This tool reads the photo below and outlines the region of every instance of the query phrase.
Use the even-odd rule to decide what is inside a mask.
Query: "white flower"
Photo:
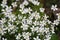
[[[10,31],[10,34],[15,33],[17,29],[18,28],[14,25],[8,22],[8,26],[7,29],[9,33]]]
[[[33,18],[32,14],[30,17],[29,15],[29,20],[32,20]]]
[[[1,24],[4,24],[6,21],[5,17],[4,19],[3,17],[1,21],[0,19]]]
[[[32,23],[36,26],[37,25],[39,25],[39,21],[36,21]]]
[[[48,16],[46,14],[43,16],[45,21],[46,19],[47,21]]]
[[[32,10],[30,7],[29,8],[25,8],[22,10],[22,14],[30,13]]]
[[[31,33],[27,32],[22,32],[22,37],[23,35],[24,39],[28,40],[27,39],[29,40],[31,38],[29,38],[31,35]]]
[[[21,36],[21,34],[19,32],[17,36],[16,34],[16,39],[19,40]]]
[[[26,6],[29,4],[27,0],[24,0],[23,5],[27,5]]]
[[[33,4],[38,6],[38,5],[41,3],[37,1],[39,0],[28,0],[33,3]]]
[[[12,12],[12,9],[10,5],[9,7],[7,6],[5,10],[5,11],[9,13],[10,12]]]
[[[29,14],[30,14],[32,10],[29,6],[28,10]]]
[[[37,36],[37,37],[33,39],[35,40],[42,40]]]
[[[41,33],[43,36],[44,34],[44,27],[39,27],[39,30],[38,28],[37,33]],[[40,35],[41,34],[39,34],[39,35]]]
[[[2,13],[7,17],[11,16],[12,12],[12,9],[9,7],[6,8],[1,10],[4,11]]]
[[[32,24],[32,20],[31,19],[27,19],[27,24],[31,25]]]
[[[14,22],[14,21],[16,18],[17,17],[13,14],[11,14],[7,17],[9,17],[9,21]]]
[[[56,33],[54,31],[54,25],[51,25],[51,26],[52,31],[51,29],[52,33]]]
[[[1,5],[3,8],[7,6],[6,3],[7,5],[7,0],[3,0]]]
[[[28,28],[29,26],[25,24],[22,24],[21,28],[23,28],[23,30],[28,30]]]
[[[18,19],[21,20],[23,16],[19,15],[18,14]]]
[[[40,17],[40,14],[36,11],[30,14],[32,15],[30,16],[33,20],[33,16],[37,21]]]
[[[38,31],[39,30],[39,26],[35,27],[35,30]]]
[[[59,20],[54,20],[54,23],[52,24],[57,25],[59,24]]]
[[[2,3],[3,4],[7,4],[7,0],[3,0]]]
[[[33,34],[34,34],[35,31],[38,32],[39,28],[38,26],[36,27],[33,26],[30,28]]]
[[[48,24],[53,23],[51,21],[47,20]]]
[[[13,7],[17,7],[17,2],[13,2],[12,5]]]
[[[12,30],[16,27],[14,25],[10,25],[9,29]]]
[[[4,8],[8,5],[3,4],[0,5]]]
[[[28,0],[31,2],[33,2],[33,0]]]
[[[15,0],[18,1],[20,0]]]
[[[44,12],[46,10],[44,8],[40,8],[40,12]]]
[[[45,28],[44,30],[46,34],[49,32],[49,28]]]
[[[40,26],[45,26],[46,25],[46,21],[44,20],[42,21],[40,21]]]
[[[32,2],[33,4],[38,6],[40,3],[41,2],[35,1]]]
[[[1,28],[0,26],[0,34],[3,35],[6,33],[6,29],[5,28]]]
[[[55,11],[58,10],[57,5],[52,5],[51,10]]]
[[[22,19],[22,24],[27,24],[27,19]]]
[[[51,39],[51,35],[49,34],[45,35],[46,39],[43,40],[50,40]]]
[[[40,14],[36,12],[35,14],[35,18],[37,21],[40,17]]]
[[[58,13],[56,14],[58,19],[56,19],[60,21],[60,13]]]
[[[22,14],[28,13],[28,8],[25,8],[22,12]]]
[[[8,40],[6,38],[2,38],[2,40]]]
[[[36,31],[34,26],[33,26],[30,28],[32,32],[35,32]]]
[[[20,5],[19,7],[23,10],[25,6],[24,5],[28,6],[27,5],[29,4],[27,0],[23,0],[25,1],[21,4]]]
[[[22,9],[24,9],[25,6],[22,4],[21,3],[19,7]]]

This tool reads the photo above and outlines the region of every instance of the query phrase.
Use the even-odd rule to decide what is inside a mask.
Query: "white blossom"
[[[22,4],[21,3],[19,7],[22,9],[24,9],[25,6]],[[19,11],[20,11],[20,10],[19,9]]]
[[[23,5],[28,5],[29,4],[27,0],[24,0]]]
[[[31,38],[29,38],[31,35],[31,33],[27,32],[28,33],[24,32],[23,31],[22,36],[25,37],[23,38],[27,40],[28,39],[29,40]]]
[[[57,25],[59,24],[59,20],[54,20],[54,23],[52,24]]]
[[[35,40],[42,40],[37,36],[37,37],[33,39]]]
[[[58,10],[57,5],[52,5],[51,10],[55,11]]]
[[[39,0],[28,0],[33,3],[33,4],[38,6],[38,5],[41,3],[37,1]]]
[[[21,34],[19,32],[17,36],[16,34],[16,39],[19,40],[21,36]]]
[[[17,7],[17,2],[13,2],[12,5],[13,7]]]
[[[25,24],[22,24],[21,28],[23,28],[23,30],[28,30],[28,28],[29,26]]]
[[[44,12],[46,10],[44,8],[40,8],[40,12]]]
[[[22,13],[23,14],[30,13],[32,10],[30,7],[29,8],[25,8],[21,11]]]
[[[2,38],[2,40],[8,40],[6,38]]]

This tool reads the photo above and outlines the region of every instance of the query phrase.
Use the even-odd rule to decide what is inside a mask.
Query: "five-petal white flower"
[[[55,11],[58,10],[57,5],[52,5],[51,10]]]

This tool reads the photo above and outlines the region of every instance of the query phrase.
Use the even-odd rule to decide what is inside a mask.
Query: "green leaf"
[[[51,40],[58,40],[58,36],[55,34],[53,34],[51,38]]]

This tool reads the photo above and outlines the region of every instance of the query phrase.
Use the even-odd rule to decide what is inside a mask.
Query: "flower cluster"
[[[9,40],[8,38],[3,35],[10,35],[14,34],[14,38],[10,40],[49,40],[50,40],[53,33],[54,34],[55,33],[54,30],[55,25],[58,25],[60,20],[60,14],[57,14],[58,18],[57,20],[54,20],[54,22],[51,22],[48,18],[50,17],[44,13],[45,9],[43,7],[39,7],[37,11],[37,9],[35,10],[33,9],[35,5],[37,7],[41,5],[39,1],[38,3],[38,0],[24,0],[22,3],[18,4],[19,2],[19,0],[15,0],[17,1],[11,3],[11,6],[8,6],[7,4],[7,0],[3,0],[1,5],[2,7],[1,11],[2,9],[2,13],[1,14],[5,16],[1,17],[0,24],[0,34],[1,38],[0,39],[3,40]],[[54,11],[57,10],[56,6],[56,4],[54,8],[53,4],[51,9]],[[17,12],[14,11],[14,8],[16,8]],[[3,36],[5,37],[2,37]]]

